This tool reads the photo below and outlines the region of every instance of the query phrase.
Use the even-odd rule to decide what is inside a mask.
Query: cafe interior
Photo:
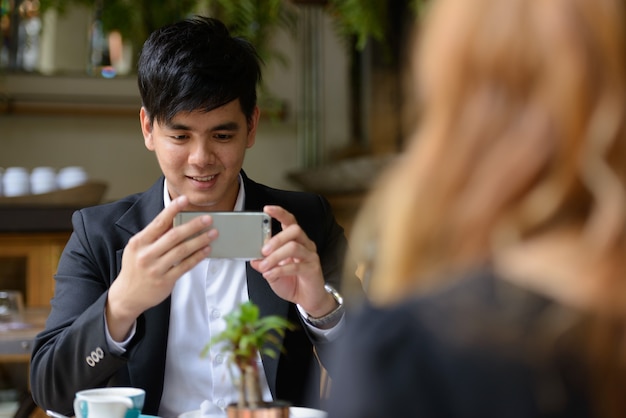
[[[148,13],[148,2],[21,0],[0,0],[0,178],[0,320],[0,417],[42,417],[46,414],[29,402],[27,369],[32,338],[43,325],[53,291],[56,263],[71,232],[70,214],[77,208],[107,202],[147,189],[161,173],[155,157],[144,148],[139,122],[140,102],[134,74],[135,60],[148,28],[136,26],[129,17]],[[333,0],[282,0],[286,19],[271,21],[252,16],[254,25],[266,25],[268,36],[253,39],[264,55],[263,84],[259,88],[261,119],[255,146],[246,153],[244,168],[249,176],[272,187],[319,192],[329,199],[339,222],[348,232],[364,195],[382,168],[402,149],[403,139],[412,128],[410,88],[404,51],[416,22],[412,1],[378,2],[382,10],[333,10]],[[165,1],[150,14],[154,26],[194,14],[209,14],[225,19],[220,1]],[[116,15],[105,8],[120,2],[132,8],[132,14]],[[363,20],[363,26],[346,27],[342,13],[352,13]],[[374,16],[378,19],[373,27],[365,22]],[[242,11],[248,3],[264,4],[240,0]]]

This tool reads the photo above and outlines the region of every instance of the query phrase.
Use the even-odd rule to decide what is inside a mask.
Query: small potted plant
[[[213,337],[204,349],[202,355],[207,356],[210,348],[220,343],[219,350],[227,356],[230,365],[237,368],[239,372],[239,378],[236,382],[238,393],[238,403],[229,406],[227,410],[229,418],[265,416],[266,417],[289,418],[289,403],[279,401],[268,403],[263,401],[260,388],[259,371],[257,364],[258,354],[265,354],[272,357],[277,356],[282,349],[279,337],[283,337],[286,330],[293,329],[294,325],[284,318],[277,316],[260,317],[259,307],[251,301],[247,301],[225,317],[226,327],[224,331]]]

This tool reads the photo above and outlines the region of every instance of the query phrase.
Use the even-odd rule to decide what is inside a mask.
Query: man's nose
[[[208,144],[201,143],[194,146],[189,156],[189,161],[191,164],[203,166],[206,165],[210,165],[214,163],[216,159],[215,154],[212,149]]]

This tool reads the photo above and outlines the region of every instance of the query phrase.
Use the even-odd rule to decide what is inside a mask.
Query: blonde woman
[[[626,7],[623,0],[433,0],[416,50],[417,83],[421,114],[415,135],[400,161],[381,178],[356,224],[352,241],[358,260],[366,264],[371,301],[352,325],[338,358],[341,371],[333,382],[330,406],[331,418],[408,417],[626,417],[626,133]]]

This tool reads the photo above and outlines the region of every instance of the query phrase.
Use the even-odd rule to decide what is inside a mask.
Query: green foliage
[[[209,14],[225,22],[232,35],[247,39],[254,45],[263,61],[276,60],[283,64],[287,63],[286,58],[274,48],[271,47],[271,39],[277,29],[284,29],[294,36],[297,17],[295,10],[290,4],[284,0],[207,0]]]
[[[153,30],[186,17],[200,9],[207,9],[210,15],[223,20],[234,34],[250,40],[257,48],[261,57],[267,61],[274,59],[284,62],[284,57],[270,48],[270,39],[276,29],[281,27],[294,35],[297,22],[297,11],[291,0],[40,0],[41,10],[54,9],[63,12],[73,4],[81,4],[96,9],[100,7],[102,11],[102,19],[105,30],[119,30],[123,36],[132,39],[140,45]],[[355,37],[357,49],[363,49],[369,38],[384,42],[387,26],[387,16],[388,0],[328,0],[327,10],[335,23],[338,33],[345,38]],[[412,9],[420,15],[427,0],[410,0]]]
[[[330,0],[328,8],[335,23],[339,34],[347,38],[354,36],[356,39],[356,48],[362,50],[365,46],[370,37],[379,41],[383,41],[385,37],[387,17],[387,0]]]
[[[199,0],[40,0],[42,13],[51,8],[63,13],[73,5],[83,5],[89,7],[93,10],[94,16],[100,18],[105,32],[116,30],[120,32],[125,39],[131,40],[133,46],[139,49],[149,34],[156,29],[167,24],[172,23],[189,16],[199,4]]]
[[[355,46],[357,50],[363,50],[370,39],[385,43],[388,29],[388,14],[389,0],[328,0],[328,10],[334,22],[337,31],[339,35],[346,39],[355,38]],[[414,12],[416,17],[422,16],[425,4],[430,0],[409,0],[410,9]]]
[[[292,329],[296,326],[280,316],[267,316],[261,318],[259,308],[251,300],[241,304],[237,309],[225,316],[226,326],[223,332],[213,337],[202,351],[201,356],[207,356],[210,348],[217,344],[221,344],[219,350],[226,355],[231,366],[235,366],[240,372],[240,379],[237,383],[240,407],[249,406],[256,407],[261,401],[259,371],[256,365],[257,355],[261,353],[275,358],[282,349],[281,339],[287,329]]]
[[[86,6],[93,6],[95,0],[73,0],[69,1],[65,0],[40,0],[40,6],[42,13],[49,9],[56,10],[60,13],[65,13],[67,7],[73,4],[82,4]]]
[[[295,9],[286,0],[68,0],[41,0],[41,10],[55,9],[62,13],[73,4],[81,4],[92,8],[96,14],[99,8],[104,31],[118,30],[124,38],[132,39],[134,44],[140,46],[150,33],[158,28],[190,16],[200,9],[208,10],[208,14],[224,21],[233,35],[245,38],[254,44],[263,60],[277,59],[282,62],[286,62],[283,56],[270,47],[270,40],[277,28],[282,28],[294,33],[296,25]]]
[[[275,358],[280,349],[280,341],[279,337],[283,337],[286,329],[293,329],[294,325],[282,317],[276,316],[268,316],[260,318],[259,307],[250,301],[240,304],[238,309],[225,316],[226,330],[212,338],[203,351],[201,355],[206,356],[211,346],[222,343],[221,351],[229,356],[233,364],[241,369],[247,365],[255,363],[259,352]]]
[[[423,17],[431,3],[431,1],[427,0],[412,0],[411,5],[411,7],[416,16],[420,19]]]

